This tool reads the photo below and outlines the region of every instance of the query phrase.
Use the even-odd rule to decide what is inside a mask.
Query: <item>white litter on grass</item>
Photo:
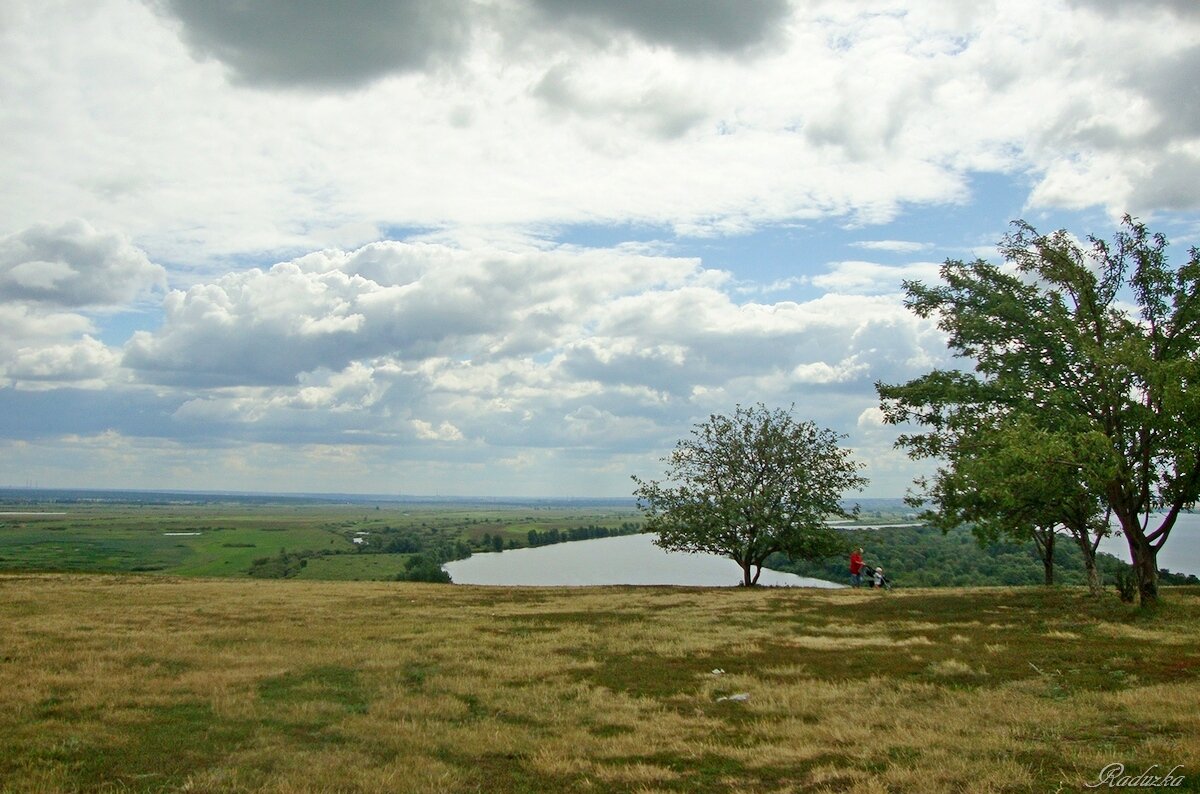
[[[724,696],[717,698],[717,702],[727,701],[732,702],[743,702],[748,701],[750,696],[749,693],[740,693],[728,696]]]
[[[163,535],[166,536],[198,536],[202,534],[201,532],[164,532]]]
[[[720,668],[715,668],[717,669],[712,670],[712,675],[721,675],[726,674],[724,670]]]

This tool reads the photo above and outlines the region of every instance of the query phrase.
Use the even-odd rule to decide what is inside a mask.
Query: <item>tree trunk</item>
[[[1053,586],[1054,582],[1054,552],[1056,535],[1052,527],[1046,533],[1042,545],[1042,553],[1044,569],[1044,584],[1047,586]]]
[[[1104,591],[1096,563],[1096,545],[1094,545],[1092,536],[1088,528],[1068,527],[1081,552],[1086,573],[1090,595],[1094,597],[1100,597]]]
[[[1147,538],[1147,534],[1138,520],[1139,514],[1135,511],[1128,509],[1123,510],[1114,505],[1114,512],[1117,516],[1130,551],[1133,573],[1137,583],[1139,602],[1142,607],[1151,607],[1157,605],[1158,595],[1157,550]],[[1166,532],[1171,528],[1167,525]]]
[[[1053,576],[1054,551],[1056,535],[1053,526],[1046,529],[1039,529],[1035,527],[1032,533],[1035,546],[1044,565],[1044,584],[1051,587],[1054,583]]]
[[[1140,606],[1145,607],[1151,607],[1156,605],[1158,600],[1158,583],[1157,550],[1143,537],[1128,537],[1133,568],[1137,580]]]
[[[748,560],[738,560],[743,570],[743,586],[749,587],[754,585],[757,577],[751,575],[752,561]]]
[[[1084,563],[1087,575],[1089,591],[1092,596],[1097,598],[1101,596],[1103,592],[1102,584],[1096,564],[1094,555],[1085,555]]]

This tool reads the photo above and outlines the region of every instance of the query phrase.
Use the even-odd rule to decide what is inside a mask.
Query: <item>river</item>
[[[1180,513],[1165,545],[1159,552],[1157,561],[1160,569],[1165,568],[1173,572],[1181,572],[1200,576],[1200,513]],[[1131,561],[1126,539],[1120,535],[1103,539],[1098,550],[1111,554],[1127,562]]]
[[[734,561],[714,555],[666,552],[653,544],[654,534],[640,534],[473,555],[468,559],[449,562],[444,566],[457,584],[536,586],[641,585],[735,586],[741,582],[741,570]],[[1159,568],[1200,575],[1200,513],[1182,513],[1158,558]],[[830,588],[841,584],[764,569],[758,582],[763,585]],[[1114,536],[1101,541],[1100,550],[1129,561],[1128,547],[1123,536]]]
[[[666,552],[653,544],[654,534],[639,534],[480,554],[447,563],[444,567],[456,584],[524,586],[667,585],[692,586],[737,586],[742,580],[742,569],[732,560],[714,555]],[[836,583],[765,569],[759,579],[759,585],[826,588],[841,587]]]

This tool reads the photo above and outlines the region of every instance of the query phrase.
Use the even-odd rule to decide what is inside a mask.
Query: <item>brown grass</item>
[[[1079,791],[1112,761],[1137,769],[1183,765],[1189,786],[1200,789],[1200,600],[1195,589],[1166,591],[1164,608],[1145,616],[1112,599],[1096,604],[1079,591],[1028,589],[863,593],[760,589],[709,590],[665,588],[517,589],[371,583],[329,583],[39,575],[0,577],[0,693],[0,791],[767,791]],[[718,700],[741,692],[745,701]]]

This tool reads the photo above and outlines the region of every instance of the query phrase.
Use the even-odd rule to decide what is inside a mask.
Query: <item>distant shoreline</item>
[[[330,492],[267,492],[169,489],[36,488],[32,487],[0,486],[0,502],[53,503],[72,502],[87,503],[195,504],[220,503],[349,504],[389,504],[487,506],[567,507],[606,507],[636,509],[636,500],[631,496],[587,497],[583,496],[540,497],[383,494],[353,494]],[[847,505],[857,504],[867,510],[899,507],[903,505],[903,498],[878,497],[842,500]]]

